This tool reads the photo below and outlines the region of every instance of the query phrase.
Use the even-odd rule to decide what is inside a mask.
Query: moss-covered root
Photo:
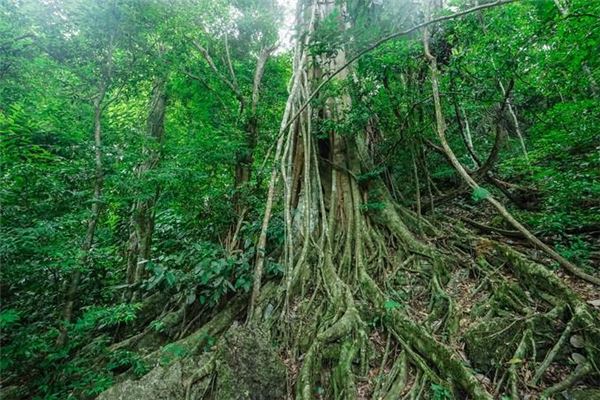
[[[462,363],[459,357],[454,351],[431,336],[423,327],[419,326],[398,310],[389,310],[387,319],[389,328],[397,333],[404,341],[415,349],[419,354],[440,371],[448,381],[453,383],[456,387],[476,400],[489,400],[493,398],[478,381],[473,372]],[[376,308],[385,312],[385,297],[374,281],[367,275],[363,273],[362,280],[363,287],[368,298]]]
[[[185,385],[185,400],[190,400],[192,392],[192,386],[202,379],[208,375],[214,370],[215,362],[215,356],[213,355],[209,360],[190,377]]]
[[[349,305],[343,316],[332,325],[318,333],[313,343],[305,355],[303,364],[300,370],[297,386],[297,397],[304,400],[312,399],[313,377],[319,366],[319,351],[327,344],[345,338],[352,338],[352,333],[355,332],[360,336],[365,334],[362,327],[363,323],[353,303],[349,300]],[[337,382],[339,390],[345,394],[341,398],[353,398],[356,394],[353,381],[353,375],[351,369],[351,364],[354,357],[360,349],[353,340],[343,341],[341,349],[338,366],[334,372],[334,382]]]
[[[528,329],[526,329],[511,361],[510,362],[509,373],[510,381],[511,395],[513,400],[518,400],[520,399],[518,387],[518,366],[521,365],[522,361],[525,357],[527,352],[528,344],[530,343],[531,331]]]
[[[513,268],[513,272],[519,277],[520,281],[528,287],[542,298],[550,298],[546,295],[551,294],[556,306],[568,305],[584,339],[584,346],[589,357],[595,363],[600,363],[600,350],[596,344],[600,342],[600,324],[588,305],[579,298],[576,293],[567,286],[558,276],[541,265],[527,260],[524,256],[507,246],[500,243],[495,243],[495,247],[504,259],[508,259]]]
[[[406,353],[402,352],[395,362],[389,374],[388,380],[383,384],[381,394],[385,394],[382,396],[375,394],[374,399],[392,400],[399,399],[406,386],[408,374],[408,369]]]
[[[161,348],[147,355],[145,360],[149,365],[153,367],[159,364],[167,364],[182,357],[192,355],[200,350],[218,335],[231,326],[236,316],[240,314],[244,308],[244,301],[238,299],[237,301],[233,301],[224,309],[215,315],[212,319],[199,329],[190,335],[186,337]]]
[[[297,390],[297,394],[296,398],[304,400],[309,400],[313,398],[312,387],[313,389],[312,378],[314,367],[317,363],[318,353],[320,346],[319,342],[315,341],[304,356],[304,361],[301,368],[296,386]]]
[[[343,343],[338,364],[333,372],[332,383],[334,395],[334,399],[347,400],[356,399],[356,386],[353,378],[352,367],[352,363],[358,351],[358,348],[352,339]]]
[[[582,365],[578,367],[575,371],[562,381],[551,387],[545,390],[542,394],[541,399],[551,399],[555,393],[559,393],[569,388],[582,379],[594,371],[594,366],[589,360]]]
[[[540,366],[536,370],[531,382],[529,383],[532,385],[536,385],[539,380],[550,365],[562,347],[570,336],[572,330],[574,325],[575,320],[573,318],[567,325],[565,329],[559,339],[549,352],[548,352]]]
[[[421,355],[431,363],[436,366],[438,371],[444,375],[444,378],[451,382],[475,400],[491,400],[492,397],[476,378],[473,372],[463,364],[458,355],[452,350],[443,344],[439,342],[420,326],[409,320],[407,316],[393,309],[391,313],[392,328]]]

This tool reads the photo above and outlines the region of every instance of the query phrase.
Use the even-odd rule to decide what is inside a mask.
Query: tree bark
[[[133,203],[130,221],[130,235],[127,250],[127,283],[129,287],[125,294],[125,300],[138,300],[141,296],[141,291],[139,287],[145,275],[146,266],[150,259],[155,220],[155,207],[160,191],[160,186],[156,185],[151,189],[152,194],[146,194]],[[146,132],[148,144],[144,146],[145,159],[136,168],[137,179],[143,182],[148,174],[153,173],[160,161],[162,153],[162,147],[164,139],[164,119],[166,108],[166,79],[162,77],[155,80],[153,87],[148,116]]]

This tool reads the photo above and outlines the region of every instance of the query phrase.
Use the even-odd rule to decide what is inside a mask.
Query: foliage
[[[165,309],[180,309],[201,319],[224,306],[235,296],[247,296],[251,289],[266,194],[293,62],[289,49],[282,45],[267,61],[256,110],[250,109],[256,65],[260,50],[274,46],[283,21],[282,9],[272,0],[103,1],[99,0],[42,1],[0,1],[0,301],[0,372],[3,386],[19,386],[24,399],[91,398],[112,385],[117,374],[128,370],[141,377],[149,369],[137,347],[111,351],[110,346],[147,329],[160,340],[174,340],[170,325],[158,317],[163,309],[147,311],[147,299],[160,294]],[[522,222],[550,238],[563,256],[592,270],[598,247],[590,233],[600,225],[600,160],[598,149],[600,60],[598,27],[599,1],[571,0],[571,17],[561,17],[551,2],[524,1],[433,26],[432,48],[440,64],[440,82],[444,114],[448,116],[447,139],[462,163],[473,173],[478,167],[464,139],[468,123],[474,151],[484,161],[493,147],[498,123],[508,135],[491,170],[494,176],[535,194],[536,206],[522,210],[481,178],[482,187],[466,194],[468,206],[482,211],[485,197],[498,195]],[[381,195],[371,184],[382,177],[396,201],[415,210],[417,192],[422,206],[462,187],[453,169],[437,149],[430,85],[419,34],[385,42],[352,65],[350,80],[332,80],[311,103],[316,119],[313,132],[324,165],[332,131],[341,132],[348,143],[364,139],[374,163],[361,171],[350,171],[366,194],[360,210],[373,215],[384,208]],[[403,29],[423,18],[417,2],[398,0],[364,2],[348,0],[348,15],[331,14],[317,26],[309,51],[310,57],[352,56],[388,33]],[[127,300],[127,258],[136,224],[134,209],[152,201],[150,258],[144,261],[139,299]],[[103,187],[97,224],[89,252],[81,251],[92,211],[97,168],[94,156],[94,104],[104,79],[109,75],[99,123],[102,127],[101,167]],[[278,280],[284,275],[283,250],[287,233],[281,214],[282,198],[277,198],[267,237],[265,280]],[[162,143],[148,136],[148,118],[156,78],[164,78],[167,97]],[[56,345],[69,285],[76,274],[81,275],[66,345]],[[352,108],[340,119],[321,115],[320,108],[341,94],[352,99]],[[236,187],[234,173],[240,155],[253,153],[252,178],[243,188]],[[512,116],[501,105],[505,98],[498,84],[515,83],[508,97],[518,119],[527,152],[525,157]],[[404,293],[398,290],[382,306],[387,314],[404,308]],[[245,213],[233,247],[229,241],[241,215],[232,204],[238,197]],[[186,349],[169,344],[163,362],[185,356]],[[448,388],[433,383],[431,398],[451,399]],[[246,127],[256,117],[258,132],[255,144],[248,144]],[[194,42],[210,52],[216,72]],[[215,345],[216,337],[204,337],[207,349]],[[226,80],[235,81],[240,93],[232,91]],[[452,7],[464,7],[467,1],[452,1]]]

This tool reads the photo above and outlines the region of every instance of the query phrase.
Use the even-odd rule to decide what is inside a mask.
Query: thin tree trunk
[[[125,294],[125,299],[129,301],[133,295],[134,300],[141,298],[141,291],[139,287],[145,275],[146,266],[150,259],[155,220],[155,205],[160,193],[160,187],[156,186],[152,195],[136,201],[133,206],[130,226],[131,232],[128,247],[127,283],[129,287]],[[164,117],[166,109],[166,93],[165,88],[166,78],[158,78],[154,83],[147,121],[147,140],[151,143],[144,147],[145,159],[137,168],[137,178],[143,180],[146,175],[152,173],[160,162],[164,137]]]
[[[465,112],[463,108],[459,106],[459,104],[456,98],[454,98],[454,105],[455,115],[462,138],[469,155],[473,163],[473,169],[476,169],[482,165],[477,155],[473,145],[471,132],[470,129],[470,125]]]
[[[104,101],[111,82],[113,69],[114,33],[111,33],[105,57],[101,66],[102,70],[97,93],[93,99],[94,117],[94,157],[95,169],[94,189],[91,208],[86,233],[81,248],[82,253],[79,268],[73,272],[65,293],[65,301],[56,345],[61,347],[66,344],[68,336],[68,326],[72,320],[81,278],[82,271],[89,263],[97,225],[100,218],[104,178],[102,144],[102,117],[105,106]]]
[[[442,112],[439,88],[437,62],[435,58],[431,53],[429,47],[429,40],[430,36],[428,27],[425,27],[423,33],[423,42],[425,55],[430,64],[431,82],[434,101],[436,124],[438,137],[447,156],[451,163],[468,186],[475,190],[484,191],[474,179],[470,176],[457,158],[447,142],[445,134],[446,128],[445,120]],[[542,242],[511,215],[503,205],[488,193],[485,195],[485,200],[495,207],[498,211],[507,221],[527,238],[527,240],[543,251],[560,264],[565,270],[582,279],[600,286],[600,279],[590,275],[582,271],[572,263],[567,260],[546,244]]]
[[[60,328],[60,332],[56,342],[57,346],[65,346],[67,339],[67,329],[73,317],[73,313],[82,272],[81,269],[90,263],[90,253],[93,243],[97,225],[100,217],[103,185],[104,178],[102,156],[102,127],[101,122],[103,110],[102,104],[106,94],[108,84],[105,79],[100,85],[99,91],[93,102],[94,110],[94,140],[95,162],[95,169],[94,190],[90,215],[88,221],[86,233],[81,247],[82,255],[79,268],[73,272],[65,296],[65,302],[62,314],[62,322]]]
[[[514,124],[515,132],[517,135],[526,161],[529,166],[529,159],[527,150],[523,135],[522,134],[520,126],[515,110],[509,97],[508,96],[507,92],[504,86],[500,80],[498,80],[498,83],[504,97],[506,97],[506,102],[507,108],[512,119]]]
[[[258,138],[258,119],[257,110],[260,97],[260,90],[267,61],[275,47],[265,47],[261,49],[255,68],[249,115],[244,127],[244,148],[239,151],[236,155],[235,176],[235,186],[236,194],[234,198],[234,208],[239,216],[244,206],[240,193],[251,179],[253,159],[254,152]]]

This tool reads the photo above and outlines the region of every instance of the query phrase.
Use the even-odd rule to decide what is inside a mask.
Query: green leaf
[[[8,309],[0,312],[0,329],[2,330],[6,329],[19,321],[21,317],[18,311],[17,311],[13,309]]]
[[[479,202],[489,197],[490,197],[490,195],[489,191],[482,187],[478,187],[473,190],[472,195],[472,200],[476,202]]]
[[[384,304],[384,308],[387,312],[388,311],[401,307],[401,304],[393,300],[386,300]]]
[[[177,281],[177,279],[174,273],[170,271],[167,271],[165,274],[165,278],[166,282],[169,287],[173,287]]]

